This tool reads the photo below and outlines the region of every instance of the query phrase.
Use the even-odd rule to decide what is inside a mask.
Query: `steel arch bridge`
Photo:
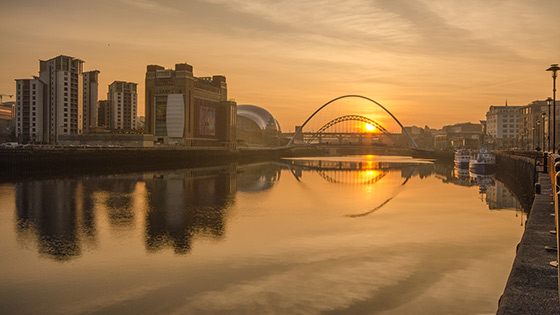
[[[398,119],[388,110],[382,105],[376,101],[370,98],[360,95],[344,95],[333,99],[324,104],[320,107],[310,116],[306,120],[301,126],[294,134],[292,138],[289,142],[287,146],[292,146],[295,139],[301,134],[304,127],[317,113],[330,104],[338,100],[345,98],[359,98],[364,99],[376,105],[381,108],[391,116],[398,124],[411,141],[412,145],[416,148],[418,148],[418,146],[414,140]]]
[[[323,135],[327,134],[327,130],[332,127],[340,123],[348,121],[357,121],[372,125],[378,130],[384,134],[391,135],[383,126],[374,120],[364,116],[358,115],[345,115],[336,118],[330,121],[324,125],[316,132],[315,132],[307,142],[308,144],[313,142],[313,140],[319,138]]]

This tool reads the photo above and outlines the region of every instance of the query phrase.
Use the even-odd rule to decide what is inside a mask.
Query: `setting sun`
[[[365,125],[365,127],[366,131],[371,132],[375,131],[376,127],[375,126],[368,123],[368,124]]]

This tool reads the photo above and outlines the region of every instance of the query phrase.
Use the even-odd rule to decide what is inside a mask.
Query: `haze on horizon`
[[[241,104],[252,104],[264,107],[277,117],[284,131],[292,130],[321,105],[336,97],[347,94],[359,94],[375,99],[395,114],[403,124],[438,128],[447,124],[481,120],[490,105],[523,105],[552,95],[552,78],[545,70],[551,63],[560,63],[560,0],[480,0],[462,1],[408,0],[311,0],[302,2],[294,0],[100,0],[96,1],[74,0],[20,0],[0,3],[0,9],[3,13],[0,31],[3,40],[0,61],[0,94],[15,94],[15,79],[37,76],[39,62],[63,54],[85,60],[84,71],[100,70],[99,100],[105,99],[108,84],[116,80],[139,82],[139,116],[144,114],[144,85],[146,64],[158,64],[168,68],[183,62],[193,65],[195,76],[226,75],[228,84],[228,96]]]

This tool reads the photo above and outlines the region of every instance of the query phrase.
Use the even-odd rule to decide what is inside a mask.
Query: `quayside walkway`
[[[557,253],[555,249],[557,245],[556,235],[550,231],[556,231],[555,220],[555,210],[553,185],[549,173],[539,172],[535,179],[541,188],[541,193],[535,195],[522,239],[518,246],[515,260],[503,294],[500,299],[497,314],[560,314],[558,283],[558,268],[551,265],[551,262],[557,261]],[[554,167],[554,163],[549,163],[550,167]]]

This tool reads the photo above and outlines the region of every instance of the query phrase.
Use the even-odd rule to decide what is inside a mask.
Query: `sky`
[[[284,131],[292,130],[323,104],[341,95],[358,94],[371,98],[382,104],[404,124],[437,128],[454,123],[483,120],[490,105],[523,105],[552,96],[552,73],[544,71],[553,63],[560,63],[560,1],[556,0],[298,0],[24,0],[1,0],[0,94],[15,94],[15,79],[28,78],[38,74],[40,59],[45,60],[61,55],[69,55],[85,61],[84,70],[100,70],[99,99],[105,99],[108,85],[116,80],[139,83],[138,115],[144,114],[144,85],[146,66],[153,63],[172,69],[177,62],[193,64],[195,76],[226,75],[229,96],[239,104],[254,104],[265,108],[276,117]]]

